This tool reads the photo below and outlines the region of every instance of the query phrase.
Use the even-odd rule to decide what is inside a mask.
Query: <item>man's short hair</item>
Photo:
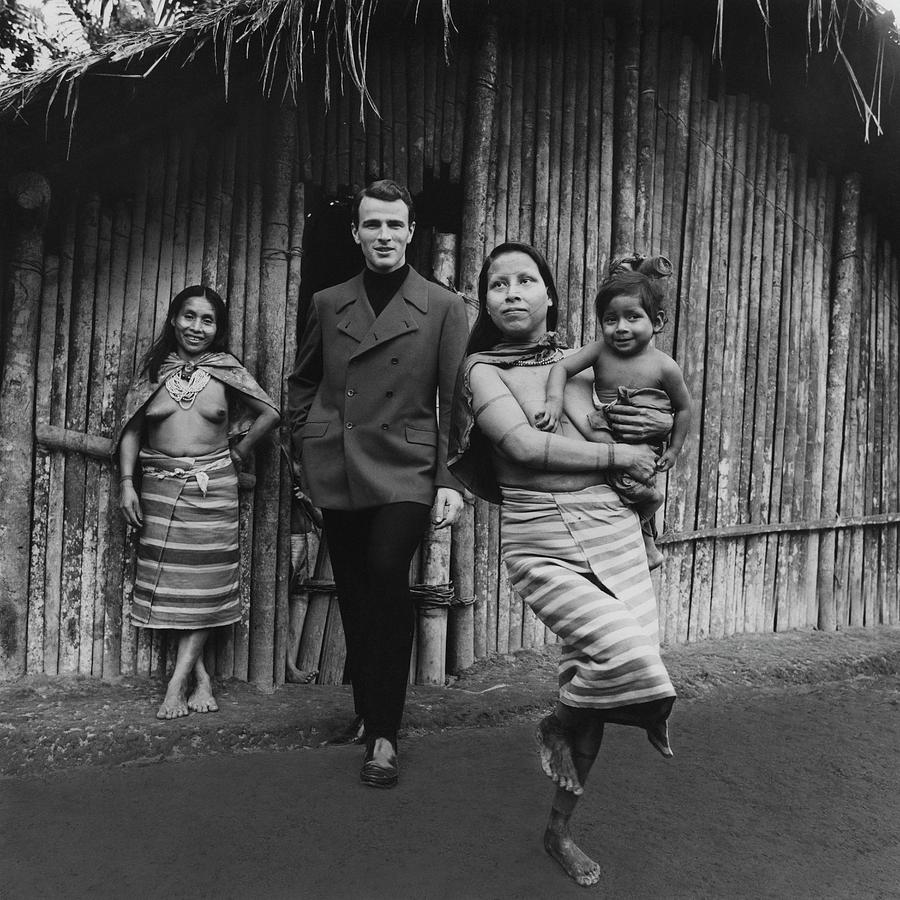
[[[390,179],[382,179],[369,184],[358,192],[354,198],[351,211],[353,224],[359,226],[359,211],[361,203],[364,197],[390,202],[402,200],[408,208],[408,217],[410,225],[415,222],[415,211],[412,197],[407,188]]]

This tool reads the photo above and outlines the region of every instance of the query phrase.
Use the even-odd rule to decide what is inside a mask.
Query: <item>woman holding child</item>
[[[600,867],[577,847],[569,832],[569,821],[601,743],[606,722],[644,727],[652,745],[665,756],[671,756],[666,722],[676,695],[659,655],[657,609],[637,514],[607,485],[610,474],[623,473],[644,484],[658,471],[656,454],[645,444],[597,442],[587,417],[594,412],[591,378],[580,374],[568,380],[553,431],[539,430],[537,420],[546,428],[546,391],[551,366],[568,355],[555,334],[558,295],[544,257],[527,244],[507,243],[496,247],[485,261],[479,277],[479,317],[471,335],[457,390],[449,460],[450,469],[473,493],[501,504],[502,553],[513,585],[541,619],[562,639],[559,703],[537,727],[542,766],[557,786],[544,839],[545,848],[580,885],[597,883]],[[673,425],[670,413],[635,408],[622,415],[630,439],[661,439]]]

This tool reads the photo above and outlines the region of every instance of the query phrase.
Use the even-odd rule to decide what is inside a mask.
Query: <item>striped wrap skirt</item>
[[[227,448],[196,457],[173,457],[143,448],[139,457],[142,468],[141,503],[144,524],[140,530],[136,577],[131,609],[131,621],[137,626],[160,629],[199,629],[230,624],[240,620],[240,568],[237,475]]]
[[[637,515],[605,484],[578,491],[551,493],[504,487],[501,511],[502,554],[513,586],[540,619],[563,641],[559,672],[559,700],[567,706],[604,710],[676,696],[659,652],[657,607]]]

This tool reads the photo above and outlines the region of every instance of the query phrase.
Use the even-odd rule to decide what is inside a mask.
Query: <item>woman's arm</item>
[[[126,521],[133,527],[140,528],[143,523],[142,511],[139,499],[133,480],[137,464],[144,424],[144,414],[141,410],[135,415],[124,429],[120,442],[119,456],[120,470],[120,497],[119,508]]]
[[[519,403],[493,367],[478,364],[473,369],[470,376],[476,422],[482,432],[500,454],[519,464],[537,471],[557,473],[572,472],[590,472],[621,469],[641,481],[648,481],[654,474],[656,457],[648,447],[622,444],[592,444],[582,440],[539,431],[531,426]]]
[[[257,416],[249,429],[239,442],[231,448],[232,459],[238,467],[242,466],[250,452],[262,437],[279,424],[281,415],[261,400],[244,395],[240,399]]]

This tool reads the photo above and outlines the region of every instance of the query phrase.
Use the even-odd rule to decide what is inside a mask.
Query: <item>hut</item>
[[[348,198],[369,179],[390,176],[409,185],[420,211],[412,264],[471,299],[483,253],[502,239],[526,240],[546,252],[561,291],[561,328],[573,344],[595,337],[594,293],[611,257],[635,249],[671,257],[670,321],[659,342],[680,361],[696,403],[696,427],[667,483],[658,587],[663,641],[673,643],[741,633],[898,622],[900,325],[898,124],[887,86],[898,57],[896,35],[875,8],[849,0],[810,4],[641,0],[443,0],[442,4],[360,1],[238,0],[169,28],[128,36],[91,55],[0,85],[0,175],[8,189],[0,207],[0,364],[0,675],[76,673],[101,677],[164,674],[171,651],[164,638],[128,625],[135,547],[118,514],[116,470],[109,456],[117,405],[175,290],[192,282],[213,285],[230,303],[230,344],[272,396],[282,396],[311,292],[350,276],[360,264],[348,233]],[[345,652],[328,565],[315,524],[292,500],[290,466],[276,439],[258,451],[241,493],[243,617],[206,648],[211,671],[269,687],[285,681],[285,661],[320,670],[320,682],[341,682]],[[510,588],[499,557],[498,510],[478,500],[450,534],[429,534],[411,572],[422,607],[410,679],[433,683],[489,654],[543,645],[553,639]]]

